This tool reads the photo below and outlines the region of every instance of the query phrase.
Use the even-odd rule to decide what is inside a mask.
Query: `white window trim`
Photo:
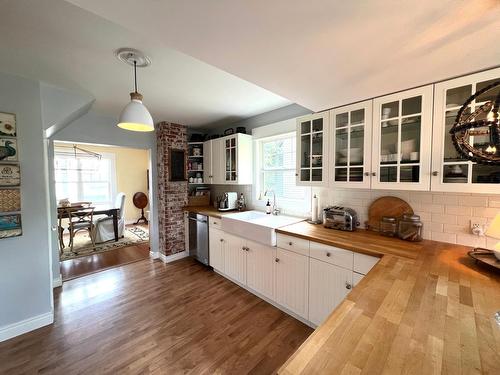
[[[117,194],[116,166],[116,155],[113,153],[104,153],[100,153],[104,159],[108,159],[111,163],[110,174],[110,202],[107,204],[100,203],[96,203],[97,206],[108,206],[112,207],[115,203],[115,198]],[[71,155],[64,155],[58,154],[57,150],[56,148],[54,155],[55,158],[59,157],[68,158],[75,158]],[[54,181],[55,184],[58,181]]]
[[[254,173],[255,188],[254,195],[254,204],[255,208],[265,209],[268,198],[273,205],[273,196],[265,197],[262,183],[263,178],[262,163],[262,157],[263,153],[262,148],[264,142],[287,138],[296,136],[295,130],[289,132],[283,133],[266,137],[262,137],[255,140],[254,141],[255,168]],[[311,205],[310,199],[303,209],[299,210],[294,210],[290,207],[296,206],[299,201],[302,205],[302,200],[290,199],[279,197],[277,199],[277,207],[282,210],[282,213],[286,213],[291,215],[307,217],[310,213]],[[285,170],[296,172],[296,168],[294,167]],[[312,197],[312,188],[310,194]]]

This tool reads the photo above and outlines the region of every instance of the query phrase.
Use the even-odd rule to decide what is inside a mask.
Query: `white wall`
[[[21,170],[22,222],[23,236],[0,240],[0,341],[21,333],[27,329],[33,329],[51,322],[53,317],[51,275],[48,209],[48,191],[46,175],[46,159],[44,155],[44,145],[39,82],[0,73],[0,111],[15,113],[17,118],[19,157]]]
[[[149,157],[150,163],[149,167],[150,173],[150,201],[149,205],[150,215],[150,247],[152,252],[156,254],[159,253],[158,224],[158,219],[156,203],[158,195],[157,188],[156,138],[154,132],[145,133],[133,132],[121,129],[116,126],[117,118],[103,115],[91,111],[74,121],[66,127],[53,135],[52,140],[56,140],[79,143],[86,143],[127,147],[145,149],[151,152]],[[59,273],[59,259],[58,250],[53,250],[53,268],[54,274]],[[53,194],[53,182],[50,186],[52,198],[51,205],[53,213],[56,209],[55,194]],[[52,237],[52,242],[57,245],[57,237],[55,233]],[[57,224],[57,218],[53,214],[52,221],[53,225]],[[49,160],[49,165],[53,170],[53,160]],[[50,180],[53,181],[53,175]],[[52,175],[51,171],[48,175]]]

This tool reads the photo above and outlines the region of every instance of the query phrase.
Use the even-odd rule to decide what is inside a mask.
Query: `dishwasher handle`
[[[208,221],[208,217],[204,215],[196,214],[194,214],[190,213],[188,219],[194,221],[203,223],[207,223]]]

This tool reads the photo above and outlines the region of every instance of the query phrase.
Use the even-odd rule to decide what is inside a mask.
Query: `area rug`
[[[60,256],[60,260],[62,261],[104,252],[149,241],[149,232],[147,227],[137,226],[127,226],[124,231],[124,237],[115,242],[116,241],[110,241],[96,245],[95,250],[93,247],[88,233],[82,231],[75,236],[74,242],[73,253],[68,245],[69,241],[69,236],[65,235],[64,240],[66,246]]]

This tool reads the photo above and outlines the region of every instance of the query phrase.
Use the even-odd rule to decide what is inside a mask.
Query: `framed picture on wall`
[[[0,161],[4,161],[2,162],[9,161],[14,162],[18,161],[18,153],[17,142],[15,138],[0,137]]]
[[[21,218],[21,214],[13,214],[9,215],[0,215],[0,239],[8,238],[13,237],[20,236],[22,235]]]
[[[7,136],[14,137],[17,135],[16,122],[16,118],[15,114],[10,113],[0,112],[0,136]]]
[[[17,164],[4,164],[0,163],[0,187],[15,187],[20,186],[20,181],[21,177],[20,172],[20,166]]]
[[[19,211],[21,210],[21,196],[19,188],[14,188],[12,189],[0,189],[0,214]]]

